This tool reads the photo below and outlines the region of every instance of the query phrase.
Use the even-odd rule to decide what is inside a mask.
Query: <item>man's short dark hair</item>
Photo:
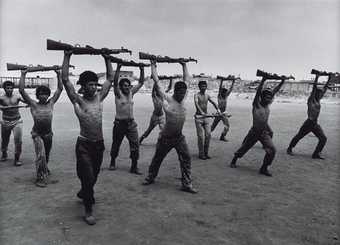
[[[39,85],[36,89],[36,96],[37,96],[41,94],[48,94],[46,95],[50,96],[51,92],[50,88],[44,85]]]
[[[119,85],[120,89],[122,87],[124,83],[128,83],[129,87],[131,85],[131,81],[130,80],[126,78],[122,78],[121,80],[120,78]]]
[[[85,85],[90,82],[94,82],[98,83],[98,78],[97,74],[91,71],[84,71],[84,72],[80,74],[79,79],[77,82],[77,84],[80,84],[81,86]]]
[[[199,87],[203,85],[207,85],[207,82],[204,80],[200,81],[199,81],[198,85]]]
[[[7,87],[5,86],[10,86],[14,87],[14,83],[11,81],[7,80],[5,81],[4,81],[2,85],[3,85],[3,88]]]
[[[174,91],[176,91],[180,89],[187,89],[187,87],[186,83],[182,81],[179,81],[175,83],[174,87]]]

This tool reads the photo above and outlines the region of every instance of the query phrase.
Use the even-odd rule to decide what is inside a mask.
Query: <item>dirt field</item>
[[[52,172],[51,180],[60,181],[45,188],[38,188],[33,184],[35,173],[33,146],[30,134],[32,119],[28,109],[23,109],[24,127],[22,167],[13,167],[13,138],[10,144],[10,160],[0,163],[1,213],[0,223],[1,227],[0,244],[5,245],[31,244],[35,245],[64,244],[142,244],[168,245],[179,244],[202,245],[225,244],[246,245],[278,244],[282,245],[303,244],[327,245],[340,244],[339,225],[339,149],[340,145],[339,104],[323,104],[319,121],[329,139],[323,153],[327,160],[312,160],[311,155],[317,142],[316,138],[310,135],[301,141],[295,149],[296,157],[288,156],[285,152],[288,143],[306,118],[306,103],[272,103],[270,122],[274,131],[274,142],[278,151],[271,170],[274,176],[270,178],[258,175],[257,171],[265,154],[260,145],[256,145],[245,157],[239,160],[240,168],[230,169],[227,164],[231,160],[233,153],[240,145],[251,124],[251,101],[232,97],[229,103],[231,129],[227,143],[217,141],[222,125],[213,134],[210,151],[213,159],[205,161],[199,160],[197,156],[196,134],[193,119],[193,98],[188,98],[188,115],[184,130],[192,155],[192,173],[195,187],[200,191],[197,195],[188,194],[180,191],[179,165],[175,151],[171,152],[163,163],[156,184],[151,186],[141,186],[144,176],[136,176],[128,173],[130,163],[127,140],[124,140],[118,160],[118,170],[113,172],[107,170],[110,158],[109,154],[114,113],[112,92],[109,97],[105,102],[103,122],[106,148],[102,168],[95,190],[96,204],[93,210],[98,222],[95,226],[88,226],[82,221],[83,207],[75,195],[80,186],[75,169],[75,155],[74,150],[76,138],[79,133],[79,126],[70,103],[65,96],[56,104],[53,123],[54,139],[51,155],[50,168]],[[135,100],[135,116],[140,134],[146,129],[152,110],[150,95],[137,94]],[[141,147],[140,168],[145,174],[154,152],[159,129],[155,129]]]

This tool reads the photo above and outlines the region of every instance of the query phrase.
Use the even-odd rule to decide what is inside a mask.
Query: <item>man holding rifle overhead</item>
[[[211,126],[211,132],[213,132],[221,119],[225,127],[224,128],[222,134],[221,132],[220,140],[223,141],[227,142],[228,140],[224,137],[226,136],[228,132],[230,127],[228,117],[226,113],[227,101],[227,100],[233,89],[236,78],[233,76],[229,76],[225,78],[226,77],[217,76],[217,79],[220,79],[220,82],[218,94],[218,107],[221,113],[221,117],[215,117],[213,122]],[[231,85],[229,89],[223,87],[223,81],[226,80],[230,80],[232,81]]]
[[[2,109],[1,134],[1,148],[2,154],[1,161],[6,161],[8,157],[7,150],[10,138],[11,133],[13,130],[15,150],[14,159],[14,166],[21,166],[22,164],[20,160],[20,157],[22,149],[22,126],[23,120],[22,122],[21,116],[19,112],[19,108],[23,106],[18,105],[20,101],[26,103],[19,95],[13,95],[14,83],[10,81],[4,81],[3,86],[5,93],[3,96],[0,96],[0,105],[4,107]]]
[[[111,63],[108,54],[103,54],[106,66],[107,79],[103,85],[101,91],[97,93],[98,78],[96,73],[89,71],[85,71],[81,73],[78,81],[83,89],[83,95],[81,96],[77,94],[73,86],[69,80],[69,66],[72,50],[65,50],[62,71],[62,81],[68,96],[74,107],[74,111],[78,118],[80,126],[80,134],[77,139],[76,147],[77,169],[77,174],[81,183],[81,189],[78,193],[77,196],[82,199],[85,209],[85,215],[84,219],[87,224],[94,225],[96,222],[92,212],[92,206],[95,202],[93,189],[97,179],[103,159],[104,145],[102,127],[102,115],[103,105],[102,103],[108,94],[113,81],[113,72]]]
[[[207,85],[207,81],[199,81],[198,86],[200,91],[194,95],[194,101],[196,109],[195,117],[195,121],[197,136],[197,140],[198,148],[199,152],[198,157],[203,160],[210,159],[210,157],[208,154],[211,135],[210,118],[206,117],[207,111],[208,101],[214,106],[218,114],[220,114],[220,110],[219,110],[217,105],[212,99],[209,94],[206,94]]]
[[[272,102],[275,95],[280,89],[284,83],[286,79],[294,77],[279,76],[275,74],[274,75],[258,70],[256,75],[263,77],[257,89],[253,102],[253,107],[252,111],[253,117],[253,125],[246,136],[240,148],[234,153],[234,157],[231,162],[230,165],[231,168],[236,168],[236,163],[238,159],[242,157],[254,146],[257,141],[261,142],[266,153],[261,167],[259,173],[269,177],[273,175],[268,171],[268,168],[271,164],[276,154],[276,150],[271,138],[270,133],[268,129],[268,122],[270,111],[269,106]],[[270,88],[263,89],[266,79],[282,80],[274,89],[268,89]]]
[[[325,159],[320,154],[326,143],[327,139],[321,127],[318,123],[318,119],[320,112],[321,106],[320,101],[323,97],[326,92],[329,85],[333,78],[335,78],[335,74],[327,72],[321,72],[313,69],[311,73],[315,75],[315,77],[312,90],[307,102],[307,108],[308,106],[307,113],[308,117],[299,130],[299,132],[294,136],[289,145],[287,151],[288,155],[293,155],[292,150],[302,138],[311,132],[317,137],[319,141],[312,155],[312,159]],[[320,76],[328,76],[328,80],[322,89],[317,87],[317,83]]]
[[[51,93],[51,91],[49,87],[41,85],[36,88],[36,96],[38,101],[33,100],[27,93],[25,90],[25,81],[26,73],[31,71],[28,69],[24,69],[26,70],[22,70],[19,85],[19,91],[22,96],[30,107],[34,123],[31,133],[33,141],[35,147],[36,159],[35,161],[36,165],[36,185],[39,187],[47,187],[47,177],[50,173],[50,170],[48,168],[48,164],[50,152],[52,145],[52,138],[53,134],[52,129],[52,121],[54,105],[59,98],[62,91],[63,87],[59,70],[57,68],[55,71],[57,75],[58,85],[56,90],[52,98],[48,99]]]
[[[114,78],[114,82],[113,84],[115,97],[116,113],[112,135],[111,160],[109,170],[116,170],[116,160],[123,139],[125,135],[129,141],[131,162],[130,173],[141,175],[137,166],[139,157],[139,140],[138,135],[137,124],[134,119],[133,110],[133,103],[134,105],[133,97],[140,89],[144,83],[144,64],[140,63],[129,62],[125,62],[119,59],[114,59],[114,56],[111,62],[117,63],[117,67]],[[119,81],[119,74],[121,68],[123,64],[128,65],[139,66],[140,70],[140,76],[138,85],[134,86],[131,86],[131,82],[128,78],[123,78]]]
[[[142,135],[139,140],[140,145],[144,139],[147,138],[154,128],[158,125],[161,131],[164,127],[165,119],[162,107],[162,104],[161,97],[157,92],[155,84],[154,83],[152,90],[152,98],[154,110],[150,119],[149,125],[147,129]],[[172,86],[172,81],[174,77],[168,77],[164,76],[165,79],[169,79],[170,81],[167,90],[164,92],[168,93],[171,90]],[[159,79],[161,79],[160,76]]]
[[[182,186],[181,190],[187,192],[194,194],[198,192],[192,187],[191,170],[191,160],[189,150],[184,136],[182,133],[183,126],[186,118],[186,109],[184,106],[185,99],[187,92],[187,83],[189,80],[189,74],[187,68],[185,59],[177,61],[182,65],[184,81],[176,82],[174,88],[174,93],[171,97],[165,93],[159,84],[159,80],[156,68],[156,60],[151,57],[151,71],[157,92],[161,97],[162,104],[165,114],[165,125],[162,131],[160,132],[156,148],[155,154],[149,167],[149,171],[148,175],[142,185],[148,185],[153,184],[156,177],[157,177],[160,166],[162,162],[171,149],[175,148],[179,158],[182,177]]]

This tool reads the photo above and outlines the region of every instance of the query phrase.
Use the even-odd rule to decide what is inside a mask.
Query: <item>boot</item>
[[[131,164],[130,173],[132,173],[138,175],[142,175],[142,174],[137,167],[138,161],[137,159],[133,159]]]
[[[111,162],[109,168],[109,170],[113,171],[117,169],[116,166],[115,159],[111,158]]]
[[[7,151],[3,151],[2,154],[1,161],[6,161],[8,157]]]
[[[21,166],[22,164],[22,163],[19,159],[20,155],[19,154],[15,154],[14,165],[17,166]]]
[[[262,166],[259,171],[259,175],[260,174],[264,175],[268,177],[272,177],[272,175],[268,170],[267,166]]]

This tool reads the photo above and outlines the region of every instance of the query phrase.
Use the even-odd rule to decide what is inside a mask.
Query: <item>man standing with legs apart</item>
[[[62,81],[68,96],[74,107],[74,111],[78,118],[80,126],[80,134],[78,137],[76,145],[77,170],[77,174],[81,182],[81,189],[78,193],[77,196],[82,199],[85,207],[85,215],[84,219],[87,224],[92,225],[96,223],[95,219],[92,213],[92,206],[95,202],[93,189],[100,171],[101,164],[103,159],[104,145],[102,127],[102,111],[103,107],[102,103],[108,94],[113,81],[113,72],[110,58],[105,55],[104,56],[106,66],[107,80],[103,85],[101,91],[97,93],[98,78],[97,74],[91,71],[85,71],[81,73],[78,82],[83,88],[83,96],[78,95],[73,86],[69,80],[69,65],[72,52],[70,51],[65,51],[62,69]]]
[[[139,157],[139,142],[138,135],[137,124],[134,119],[133,112],[133,97],[139,90],[143,86],[144,82],[144,67],[140,65],[140,76],[138,85],[132,87],[130,79],[122,78],[118,83],[120,70],[122,65],[119,63],[117,63],[117,67],[114,78],[114,91],[115,97],[116,113],[113,130],[112,136],[111,159],[109,170],[116,170],[116,161],[123,138],[126,136],[129,142],[130,148],[130,154],[131,162],[130,173],[140,175],[140,173],[137,166]]]
[[[268,176],[273,176],[268,170],[268,168],[271,164],[276,154],[276,150],[271,138],[270,134],[268,122],[270,111],[269,106],[272,102],[275,95],[280,89],[288,77],[282,76],[273,75],[257,70],[257,76],[262,76],[262,79],[257,89],[253,103],[252,116],[253,114],[253,125],[251,129],[250,129],[241,146],[234,154],[234,157],[230,165],[231,168],[236,168],[236,163],[238,159],[242,157],[254,146],[257,141],[261,142],[266,153],[261,167],[258,173]],[[262,90],[266,79],[281,79],[281,82],[272,90],[268,88]]]
[[[149,172],[147,177],[143,183],[143,185],[149,185],[154,183],[154,179],[157,177],[161,163],[173,147],[176,150],[179,158],[182,177],[182,186],[181,190],[190,193],[198,193],[192,186],[191,171],[191,160],[189,150],[184,136],[182,133],[183,126],[186,118],[186,109],[184,105],[185,99],[187,92],[187,86],[186,84],[189,80],[189,74],[185,62],[180,62],[183,69],[183,76],[184,82],[180,81],[175,84],[173,96],[166,95],[160,86],[156,68],[156,62],[151,59],[151,73],[158,93],[161,97],[162,104],[165,114],[165,124],[164,128],[160,133],[156,147],[156,151],[149,168]]]
[[[50,152],[52,145],[52,138],[53,134],[52,129],[52,121],[54,105],[59,98],[63,88],[59,70],[55,70],[57,76],[58,86],[52,98],[48,99],[51,93],[51,91],[49,87],[41,85],[36,88],[36,95],[38,102],[34,100],[26,93],[25,88],[25,80],[26,74],[29,70],[22,70],[21,75],[19,86],[19,92],[30,107],[34,123],[31,133],[33,141],[35,148],[36,158],[35,162],[36,166],[36,185],[39,187],[47,187],[47,176],[50,175],[50,171],[48,168],[48,164]]]
[[[204,117],[195,117],[195,122],[197,134],[197,139],[199,154],[199,158],[203,160],[210,159],[210,157],[208,154],[209,147],[211,135],[210,118],[204,116],[207,115],[207,111],[208,101],[213,105],[220,115],[220,112],[216,103],[211,99],[210,95],[206,94],[207,85],[207,81],[199,81],[198,85],[199,89],[198,93],[194,95],[194,99],[196,110],[195,116],[202,116]]]
[[[23,122],[20,115],[19,111],[19,107],[17,107],[20,101],[26,103],[20,96],[13,95],[14,83],[10,81],[6,81],[2,84],[5,91],[5,95],[0,96],[0,105],[5,106],[14,106],[10,109],[3,110],[1,125],[1,136],[2,140],[1,145],[2,154],[1,161],[6,161],[8,156],[7,151],[11,133],[13,130],[15,150],[14,159],[14,166],[21,166],[22,164],[20,160],[20,157],[22,149],[22,126]]]
[[[157,91],[155,85],[153,85],[152,92],[152,98],[154,109],[153,113],[150,120],[149,126],[147,129],[140,138],[139,141],[140,145],[144,139],[148,137],[148,136],[154,128],[158,125],[160,130],[162,130],[164,126],[165,120],[163,111],[162,106],[161,96],[157,94]]]
[[[216,127],[221,119],[224,125],[224,129],[220,137],[220,140],[223,141],[227,142],[228,140],[224,137],[226,136],[228,132],[230,127],[228,117],[227,113],[226,115],[227,100],[233,89],[236,78],[233,76],[228,76],[227,78],[228,80],[232,80],[232,83],[229,89],[223,87],[223,83],[224,79],[220,77],[220,84],[218,94],[218,106],[220,110],[222,115],[219,117],[215,117],[211,127],[211,132],[213,132]]]
[[[293,155],[292,150],[301,139],[309,133],[311,132],[317,137],[319,141],[312,155],[312,159],[325,159],[320,154],[326,143],[327,139],[321,127],[318,123],[318,119],[320,112],[321,106],[320,101],[323,97],[327,90],[328,86],[332,79],[331,78],[336,76],[330,73],[328,75],[328,80],[322,89],[318,88],[317,84],[320,74],[318,71],[314,73],[316,75],[314,81],[312,90],[307,102],[308,107],[307,112],[308,117],[301,127],[298,133],[294,136],[289,145],[287,152],[289,155]]]

